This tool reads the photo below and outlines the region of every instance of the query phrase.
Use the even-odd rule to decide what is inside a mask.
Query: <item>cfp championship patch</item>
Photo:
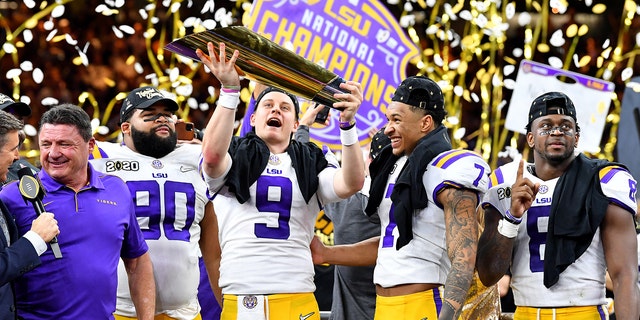
[[[243,299],[242,303],[244,307],[248,309],[252,309],[256,307],[258,302],[256,296],[245,296]]]
[[[164,167],[162,162],[160,160],[156,159],[154,160],[153,160],[152,164],[151,164],[153,168],[158,169],[162,169]]]
[[[106,162],[105,167],[106,172],[125,171],[139,171],[139,165],[138,161],[120,160],[111,160]]]
[[[281,162],[280,158],[276,155],[271,154],[269,157],[269,164],[274,165],[280,165],[281,163]]]
[[[538,192],[542,194],[544,194],[548,192],[549,191],[548,186],[545,185],[541,185]]]

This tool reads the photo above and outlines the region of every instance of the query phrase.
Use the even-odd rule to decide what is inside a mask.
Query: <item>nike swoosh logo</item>
[[[300,314],[299,317],[300,320],[305,320],[309,318],[310,317],[316,313],[314,312],[310,312],[312,313],[309,313],[305,315]]]
[[[45,207],[53,202],[54,201],[50,201],[48,202],[43,204],[44,208]]]
[[[196,168],[194,167],[189,167],[181,166],[180,168],[180,172],[184,173],[196,170]]]

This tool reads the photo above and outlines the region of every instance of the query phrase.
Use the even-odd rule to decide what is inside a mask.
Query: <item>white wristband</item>
[[[518,232],[518,229],[519,225],[517,224],[512,223],[504,219],[500,219],[499,222],[498,227],[497,229],[500,234],[508,238],[515,238]]]
[[[222,107],[233,110],[236,110],[238,105],[240,101],[240,94],[239,92],[231,93],[223,91],[220,91],[220,95],[217,102],[218,106],[222,106]]]
[[[355,144],[359,142],[358,137],[357,129],[355,125],[350,128],[350,129],[346,130],[340,129],[340,138],[342,145],[347,146],[349,146]]]

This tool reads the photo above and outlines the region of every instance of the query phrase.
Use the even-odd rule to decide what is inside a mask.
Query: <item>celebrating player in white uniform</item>
[[[485,230],[480,240],[477,266],[481,279],[486,284],[494,283],[510,268],[512,276],[511,285],[516,306],[515,319],[606,319],[605,300],[605,274],[608,269],[612,279],[617,319],[638,319],[640,315],[640,294],[636,285],[638,280],[636,240],[634,225],[636,182],[625,168],[605,161],[592,160],[573,152],[579,137],[579,128],[576,122],[576,110],[571,100],[563,93],[549,92],[535,99],[530,107],[527,140],[534,153],[534,165],[523,161],[510,163],[497,169],[491,176],[492,186],[484,198],[485,216]]]
[[[121,111],[121,127],[124,137],[124,144],[98,142],[90,161],[96,169],[120,177],[126,182],[134,200],[137,219],[146,240],[153,265],[157,291],[156,314],[176,319],[199,319],[200,308],[197,298],[197,291],[200,278],[198,259],[200,252],[199,243],[205,241],[206,230],[216,227],[213,222],[206,224],[204,218],[213,218],[212,205],[207,196],[206,185],[201,179],[198,168],[201,151],[201,145],[183,144],[176,145],[175,120],[174,112],[179,108],[176,102],[163,96],[156,88],[144,87],[133,90],[124,101]],[[128,319],[137,317],[129,293],[126,273],[121,263],[118,272],[118,293],[116,319]],[[211,236],[215,239],[215,232],[210,231]]]
[[[392,143],[383,149],[369,167],[372,179],[368,204],[365,210],[367,214],[379,213],[381,228],[381,236],[352,245],[325,247],[313,242],[314,261],[348,265],[368,265],[377,256],[374,277],[377,295],[375,319],[458,319],[473,278],[478,230],[476,208],[481,196],[488,187],[489,166],[479,155],[465,150],[451,150],[446,129],[442,124],[445,113],[442,92],[435,82],[423,76],[414,76],[404,80],[396,90],[387,111],[388,124],[384,128]]]
[[[462,150],[452,150],[440,154],[429,164],[422,178],[426,192],[429,197],[429,203],[426,208],[416,211],[413,220],[413,239],[399,250],[396,249],[398,233],[394,217],[394,206],[390,196],[399,174],[406,162],[407,156],[402,157],[395,163],[395,168],[389,176],[385,190],[390,191],[385,193],[386,197],[382,200],[378,209],[382,225],[377,260],[374,275],[374,282],[379,286],[380,292],[391,291],[384,288],[395,288],[410,284],[446,284],[451,268],[451,262],[447,252],[447,237],[453,237],[447,231],[443,208],[446,204],[441,203],[437,195],[445,188],[452,188],[474,190],[479,196],[485,191],[488,184],[488,173],[490,169],[484,160],[478,155],[470,151]],[[438,298],[427,300],[440,310]],[[480,201],[476,196],[475,203]],[[439,293],[433,293],[437,297]]]
[[[203,144],[203,174],[211,192],[215,192],[214,205],[218,221],[222,253],[219,284],[224,295],[222,319],[320,319],[318,307],[314,297],[313,267],[309,246],[312,238],[315,218],[323,204],[347,198],[362,188],[364,179],[364,167],[355,124],[355,115],[362,101],[360,83],[347,82],[340,85],[347,93],[334,95],[339,101],[332,106],[341,110],[342,169],[329,165],[320,148],[310,143],[304,144],[290,138],[297,127],[299,107],[296,97],[279,89],[267,88],[257,98],[255,112],[250,116],[254,131],[241,138],[232,138],[235,113],[239,99],[239,77],[235,67],[238,50],[227,60],[225,45],[221,43],[219,53],[208,43],[208,55],[198,49],[197,54],[222,84],[220,99],[206,129]]]
[[[408,77],[397,89],[387,112],[388,123],[384,132],[391,138],[391,146],[382,151],[370,167],[371,172],[378,172],[373,178],[367,213],[372,213],[376,208],[381,221],[381,234],[374,276],[377,289],[376,319],[402,319],[427,318],[452,319],[459,315],[472,280],[478,230],[475,215],[479,198],[487,188],[490,168],[482,158],[473,152],[462,150],[451,150],[445,127],[441,123],[445,114],[442,93],[437,84],[425,76]],[[444,284],[444,293],[439,291]]]
[[[446,248],[444,220],[441,203],[436,199],[429,198],[429,205],[415,214],[413,225],[413,240],[399,250],[395,250],[398,233],[393,216],[393,205],[390,197],[384,197],[377,211],[387,213],[380,216],[382,229],[377,263],[374,275],[374,281],[382,287],[391,287],[402,284],[411,283],[445,283],[451,263],[444,253]],[[470,151],[462,150],[453,150],[442,153],[430,163],[422,179],[428,195],[436,195],[444,188],[452,185],[458,188],[465,188],[482,192],[483,187],[488,185],[488,166],[480,156]],[[403,156],[396,163],[396,167],[389,177],[385,190],[392,190],[398,176],[405,164],[407,157]]]

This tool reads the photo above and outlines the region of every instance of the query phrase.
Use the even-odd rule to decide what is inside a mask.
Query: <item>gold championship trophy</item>
[[[284,48],[272,41],[242,26],[232,26],[230,27],[218,28],[192,34],[176,40],[166,45],[165,49],[180,55],[199,61],[195,52],[197,48],[207,53],[207,43],[211,42],[219,52],[219,42],[224,43],[230,50],[226,50],[227,60],[231,57],[234,50],[238,50],[240,55],[236,62],[240,75],[269,86],[273,86],[326,106],[331,106],[339,100],[332,96],[345,91],[338,86],[345,80],[335,74],[304,58]]]

